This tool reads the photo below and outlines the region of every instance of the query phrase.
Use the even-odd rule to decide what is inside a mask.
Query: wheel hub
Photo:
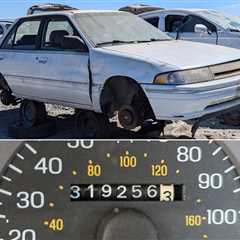
[[[140,125],[141,123],[139,115],[135,109],[131,106],[124,106],[119,110],[118,114],[118,118],[119,122],[124,129],[130,130],[134,129]]]

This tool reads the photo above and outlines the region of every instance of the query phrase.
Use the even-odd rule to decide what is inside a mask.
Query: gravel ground
[[[238,113],[234,112],[233,114],[227,116],[228,124],[221,118],[213,118],[206,121],[202,123],[199,129],[196,134],[195,138],[200,139],[240,139],[240,110]],[[73,129],[73,123],[74,125],[73,116],[74,110],[70,108],[63,107],[54,105],[47,105],[47,110],[49,115],[55,120],[57,127],[56,132],[47,138],[53,139],[72,138],[76,136]],[[8,135],[8,127],[13,125],[18,122],[18,107],[7,107],[0,104],[0,139],[8,139],[12,138]],[[165,130],[165,138],[169,138],[173,139],[178,138],[191,137],[191,127],[193,123],[189,122],[178,121],[168,125]],[[126,135],[126,133],[122,134],[121,130],[113,133],[113,138],[135,138],[133,134]],[[151,134],[150,136],[143,136],[140,138],[153,138]],[[229,119],[231,120],[229,124]]]

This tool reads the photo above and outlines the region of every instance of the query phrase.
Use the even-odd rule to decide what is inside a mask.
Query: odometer
[[[119,185],[113,184],[105,184],[101,185],[97,184],[89,184],[91,185],[83,184],[84,185],[78,184],[71,184],[71,201],[156,201],[165,202],[182,201],[184,196],[183,195],[183,185],[179,185],[161,184],[158,185],[154,184],[117,184]]]
[[[96,240],[187,240],[210,239],[238,240],[240,235],[240,197],[239,152],[236,142],[229,143],[200,141],[91,141],[33,141],[19,144],[12,152],[7,155],[2,154],[0,188],[0,240],[73,240],[77,239]],[[0,149],[3,153],[16,143],[0,143]],[[234,146],[234,152],[230,146]]]

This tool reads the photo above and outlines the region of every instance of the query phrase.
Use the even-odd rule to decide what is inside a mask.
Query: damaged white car
[[[218,46],[174,40],[137,16],[128,13],[115,11],[73,11],[49,13],[22,18],[17,21],[11,30],[3,40],[0,51],[0,80],[1,98],[3,105],[16,104],[21,100],[21,118],[25,125],[32,126],[45,118],[46,111],[43,103],[54,103],[81,109],[79,117],[83,131],[92,133],[91,137],[101,136],[105,132],[104,124],[117,115],[120,126],[128,130],[135,129],[149,121],[178,120],[196,119],[206,115],[235,107],[240,104],[240,50]]]

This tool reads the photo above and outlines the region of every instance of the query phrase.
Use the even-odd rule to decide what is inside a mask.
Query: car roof
[[[146,16],[153,13],[163,13],[176,12],[180,12],[184,14],[184,13],[188,14],[191,13],[195,12],[193,13],[198,13],[204,11],[209,11],[207,12],[213,11],[215,10],[208,9],[204,9],[188,8],[175,8],[175,9],[159,10],[153,11],[146,13],[141,14],[138,16]]]
[[[59,15],[69,15],[88,13],[106,13],[104,12],[109,13],[118,13],[121,11],[105,10],[64,10],[62,11],[52,11],[37,13],[33,15],[25,16],[28,18],[34,17],[37,16]]]

